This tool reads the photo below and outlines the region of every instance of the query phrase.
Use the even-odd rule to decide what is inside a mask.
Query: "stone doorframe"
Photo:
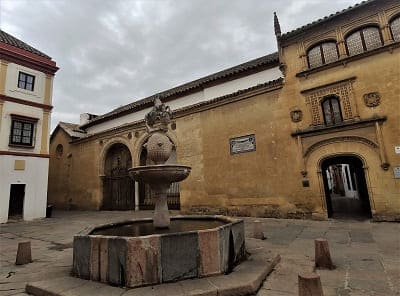
[[[131,143],[128,139],[121,136],[116,136],[104,143],[101,139],[101,143],[103,146],[100,153],[99,160],[99,167],[100,189],[100,200],[101,202],[100,207],[103,202],[104,196],[104,184],[103,180],[105,176],[105,165],[107,154],[111,147],[116,144],[121,144],[125,146],[129,150],[131,155],[132,165],[133,166],[137,163],[135,157],[134,159],[134,155]],[[135,197],[135,203],[136,201],[136,196]],[[136,185],[135,187],[135,192],[136,190]],[[136,207],[136,202],[135,205]],[[136,191],[135,194],[136,195]]]
[[[369,171],[368,163],[373,164],[379,168],[380,159],[376,152],[361,143],[347,142],[340,143],[331,143],[331,144],[316,150],[307,158],[306,163],[307,170],[310,174],[307,174],[311,184],[314,183],[312,186],[318,194],[324,217],[328,217],[326,196],[322,173],[322,164],[326,159],[342,156],[350,156],[358,158],[362,163],[365,177],[366,185],[368,192],[372,216],[375,216],[376,210]],[[369,161],[367,164],[367,157]]]

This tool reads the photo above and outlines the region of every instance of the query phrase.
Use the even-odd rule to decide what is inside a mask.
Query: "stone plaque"
[[[255,136],[256,135],[253,134],[249,135],[233,138],[230,139],[230,153],[233,154],[244,153],[254,151],[256,150],[256,143]]]
[[[394,178],[399,179],[400,179],[400,167],[395,167],[393,168],[394,172]]]

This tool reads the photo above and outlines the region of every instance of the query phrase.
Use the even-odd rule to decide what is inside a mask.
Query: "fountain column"
[[[135,211],[139,211],[139,182],[135,181],[134,184],[135,184],[134,187],[135,188],[134,193]]]
[[[189,175],[191,167],[166,164],[166,161],[170,158],[174,145],[167,135],[169,125],[172,113],[168,106],[165,106],[159,99],[155,99],[153,108],[145,117],[146,126],[149,137],[147,141],[144,145],[146,147],[148,155],[153,165],[135,167],[129,170],[130,176],[136,181],[148,183],[155,196],[156,201],[153,222],[154,227],[159,228],[168,228],[170,225],[170,219],[167,201],[167,192],[172,183],[184,180]]]

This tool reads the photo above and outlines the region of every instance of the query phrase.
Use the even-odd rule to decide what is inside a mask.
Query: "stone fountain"
[[[235,266],[245,259],[245,249],[244,220],[221,216],[177,216],[170,218],[167,202],[167,191],[171,183],[181,181],[189,176],[191,168],[187,166],[165,164],[172,152],[173,144],[167,134],[172,115],[171,109],[156,98],[153,109],[145,116],[147,131],[149,135],[146,146],[150,159],[154,164],[136,167],[129,170],[130,175],[133,179],[149,184],[156,199],[154,219],[135,219],[89,227],[74,236],[73,249],[73,267],[72,274],[80,278],[131,288],[174,281],[191,278],[197,278],[220,274],[229,273]]]
[[[147,131],[150,135],[146,144],[147,152],[150,159],[155,165],[142,166],[136,167],[129,170],[130,176],[136,181],[147,183],[149,184],[156,200],[153,222],[155,228],[168,228],[170,225],[170,219],[167,202],[167,191],[172,183],[181,181],[187,178],[191,170],[189,166],[175,165],[170,165],[164,164],[172,154],[173,144],[167,135],[168,128],[172,115],[170,108],[164,104],[157,98],[154,105],[153,109],[146,115],[145,119]],[[159,127],[154,127],[157,122]]]

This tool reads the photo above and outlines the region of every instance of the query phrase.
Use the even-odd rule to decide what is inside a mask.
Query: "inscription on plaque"
[[[230,153],[233,154],[244,153],[254,151],[256,150],[256,143],[255,136],[256,135],[253,134],[249,135],[233,138],[230,139]]]
[[[400,179],[400,167],[395,167],[393,168],[394,172],[394,178],[399,179]]]

